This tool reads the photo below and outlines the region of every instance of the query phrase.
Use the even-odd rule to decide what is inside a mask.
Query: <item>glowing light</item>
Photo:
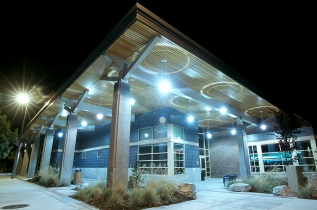
[[[159,87],[159,88],[161,92],[166,93],[170,91],[170,83],[168,81],[164,80],[160,82]]]
[[[221,114],[225,114],[227,111],[227,109],[223,107],[220,109]]]
[[[20,93],[19,95],[18,93],[16,100],[21,104],[27,104],[29,101],[29,96],[28,95],[24,93]]]
[[[211,138],[212,136],[212,134],[208,133],[207,136],[207,138]]]
[[[144,136],[147,137],[150,135],[147,133],[145,133]]]
[[[135,101],[135,100],[131,98],[130,100],[130,104],[133,105],[134,105]]]
[[[58,134],[59,137],[62,137],[63,135],[62,131],[61,133],[60,131]]]
[[[103,118],[103,114],[100,113],[96,115],[97,117],[97,119],[101,120]]]
[[[268,127],[264,124],[263,124],[260,126],[262,130],[264,130]]]
[[[194,121],[194,117],[192,116],[190,116],[186,119],[190,122],[193,122]]]
[[[234,129],[232,129],[231,132],[232,135],[235,135],[236,134],[236,130]]]
[[[206,107],[205,109],[206,111],[210,111],[212,109],[210,107]]]
[[[87,122],[86,121],[82,121],[81,124],[82,126],[86,126],[87,124]]]

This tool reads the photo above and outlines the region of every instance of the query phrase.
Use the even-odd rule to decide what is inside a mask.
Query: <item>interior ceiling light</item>
[[[62,131],[61,133],[60,131],[58,134],[59,137],[62,137],[63,135]]]
[[[194,117],[190,115],[187,119],[189,122],[193,122],[194,121]]]
[[[97,117],[97,119],[101,120],[103,118],[103,114],[100,113],[96,115]]]
[[[234,135],[236,134],[236,130],[233,126],[233,119],[232,121],[232,127],[231,134]]]
[[[210,131],[210,122],[208,122],[208,127],[207,134],[207,138],[211,138],[212,136],[212,135]]]
[[[82,127],[83,126],[86,126],[87,124],[87,122],[85,120],[81,122]]]
[[[162,81],[161,81],[159,85],[159,89],[162,93],[166,93],[170,91],[170,83],[168,81],[164,80]]]
[[[224,107],[223,106],[220,110],[221,114],[226,114],[227,113],[227,109]]]
[[[130,100],[130,104],[133,105],[134,105],[135,101],[135,100],[131,98]]]
[[[263,112],[262,110],[260,111],[261,115],[261,120],[262,118],[261,126],[260,126],[262,130],[264,130],[268,127],[264,124],[263,123],[262,111]]]
[[[147,133],[145,133],[144,136],[147,137],[150,135]]]
[[[101,101],[100,104],[100,113],[99,113],[95,116],[97,116],[97,119],[101,120],[102,119],[104,115],[102,114],[101,113],[102,99],[101,97],[100,100]]]
[[[210,111],[212,109],[210,107],[206,107],[205,109],[206,111]]]
[[[163,63],[164,63],[164,70],[161,76],[162,77],[160,82],[159,84],[159,88],[160,92],[165,93],[169,92],[170,88],[170,82],[164,78],[166,74],[166,65],[167,61],[168,60],[164,59],[160,61]]]
[[[223,106],[220,110],[221,114],[226,114],[227,113],[227,109],[224,107]],[[223,103],[222,95],[223,91],[224,90],[220,90],[221,94],[221,103]]]
[[[191,114],[191,106],[190,105],[191,101],[188,101],[189,105],[190,112],[188,113],[190,113],[187,119],[189,123],[190,122],[193,122],[194,120],[194,118]]]

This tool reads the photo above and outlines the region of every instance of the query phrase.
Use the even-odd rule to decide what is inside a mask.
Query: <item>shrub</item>
[[[35,183],[42,186],[47,187],[53,187],[60,186],[59,183],[59,178],[58,180],[59,173],[58,169],[55,169],[50,166],[42,169],[31,179],[28,179],[29,182]]]
[[[131,207],[141,207],[145,206],[144,199],[142,196],[144,195],[144,189],[142,188],[133,188],[129,196],[128,201]]]
[[[277,186],[283,185],[287,185],[287,181],[286,177],[281,176],[281,175],[269,173],[264,173],[266,174],[262,174],[255,176],[249,177],[248,179],[244,179],[241,181],[248,184],[252,187],[251,191],[255,192],[264,193],[272,193],[273,188]]]
[[[144,201],[145,206],[149,207],[156,206],[160,205],[160,197],[157,195],[156,190],[156,189],[151,186],[148,185],[144,187],[144,189],[143,193],[142,198]]]

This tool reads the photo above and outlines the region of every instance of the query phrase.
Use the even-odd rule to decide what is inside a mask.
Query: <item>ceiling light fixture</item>
[[[262,111],[263,112],[262,110],[260,111],[261,115],[261,120],[262,118],[261,126],[260,126],[262,130],[264,130],[268,127],[264,124],[263,123]]]
[[[208,128],[207,133],[207,137],[209,140],[212,136],[211,132],[210,131],[210,123],[208,121]]]
[[[231,134],[234,135],[236,134],[236,130],[233,126],[233,119],[232,121],[232,127]],[[231,117],[231,119],[232,119],[232,118]]]
[[[134,105],[135,101],[132,97],[130,100],[130,104],[133,105]]]
[[[170,82],[167,80],[163,78],[166,73],[166,65],[167,61],[168,60],[164,59],[160,62],[164,63],[164,70],[162,78],[159,84],[159,88],[160,92],[165,93],[169,92],[170,90]]]
[[[191,101],[188,101],[189,105],[190,113],[187,119],[189,123],[190,122],[193,122],[194,120],[194,118],[191,114],[191,106],[190,105]]]
[[[59,137],[62,137],[63,135],[62,131],[61,133],[60,131],[58,134]]]
[[[224,107],[223,106],[220,110],[221,114],[226,114],[227,113],[227,109]],[[222,96],[223,90],[220,90],[221,94],[221,103],[223,103],[223,100]]]
[[[102,98],[100,98],[100,113],[99,113],[95,116],[97,116],[97,119],[101,120],[103,118],[103,114],[101,114]]]

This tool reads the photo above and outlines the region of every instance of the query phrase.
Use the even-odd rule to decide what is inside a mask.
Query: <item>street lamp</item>
[[[21,150],[22,144],[19,142],[21,141],[24,127],[27,110],[27,106],[29,101],[29,97],[28,94],[22,93],[21,93],[17,95],[16,100],[22,107],[25,106],[24,108],[24,112],[22,125],[20,133],[18,140],[17,146],[18,146],[15,156],[15,158],[12,172],[11,177],[11,179],[15,179],[14,178],[16,171],[18,161],[20,153],[20,148]]]

